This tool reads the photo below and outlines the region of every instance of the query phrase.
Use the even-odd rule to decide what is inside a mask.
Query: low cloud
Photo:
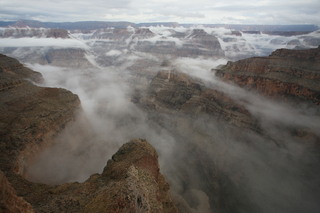
[[[215,60],[183,58],[179,58],[172,63],[177,69],[191,76],[201,79],[207,86],[224,93],[248,109],[251,113],[257,117],[261,117],[265,121],[271,121],[279,124],[296,127],[305,127],[310,129],[317,134],[320,132],[320,120],[316,113],[318,113],[316,109],[301,108],[297,108],[286,103],[278,103],[253,92],[249,92],[237,86],[226,83],[218,79],[210,68],[226,63],[225,59]]]
[[[77,48],[88,49],[88,46],[82,42],[74,39],[67,39],[47,38],[1,38],[0,48],[1,47],[52,47],[69,48],[67,47],[73,48]]]
[[[122,52],[118,50],[111,50],[107,52],[106,55],[107,56],[118,56],[122,54]]]

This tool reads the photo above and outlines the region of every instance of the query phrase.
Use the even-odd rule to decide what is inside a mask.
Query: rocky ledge
[[[233,62],[228,62],[228,64],[216,70],[216,74],[224,80],[232,82],[244,88],[256,90],[264,95],[275,98],[281,98],[281,100],[292,100],[308,102],[312,102],[318,105],[320,104],[320,47],[317,48],[304,50],[297,50],[281,49],[274,51],[269,57],[258,57],[250,58]]]

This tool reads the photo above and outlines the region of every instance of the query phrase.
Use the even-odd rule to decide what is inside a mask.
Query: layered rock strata
[[[228,81],[250,90],[255,90],[268,97],[280,98],[283,100],[292,100],[308,102],[312,102],[319,105],[320,101],[320,47],[312,49],[304,50],[295,50],[281,49],[274,51],[269,57],[258,57],[250,58],[233,62],[228,62],[228,64],[218,69],[216,73],[219,77],[226,81]]]

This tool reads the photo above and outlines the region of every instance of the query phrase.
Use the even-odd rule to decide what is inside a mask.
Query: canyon
[[[9,212],[232,212],[316,212],[320,209],[317,200],[320,194],[318,188],[320,174],[317,169],[320,165],[319,144],[319,69],[319,32],[288,34],[284,33],[254,34],[237,29],[207,28],[186,28],[172,23],[166,26],[131,27],[55,30],[44,28],[26,29],[24,25],[0,29],[1,40],[7,42],[0,45],[1,54],[0,61],[1,87],[1,160],[1,210]]]

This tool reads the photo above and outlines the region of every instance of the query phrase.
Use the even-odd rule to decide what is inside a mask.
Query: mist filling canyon
[[[80,97],[81,105],[75,118],[55,137],[54,142],[29,160],[22,173],[25,178],[32,182],[53,185],[75,182],[83,182],[96,173],[102,173],[106,163],[125,142],[137,137],[148,140],[158,153],[161,172],[168,180],[173,200],[180,212],[315,212],[319,212],[320,182],[320,164],[319,139],[320,135],[319,88],[320,73],[319,56],[320,30],[305,34],[282,35],[239,31],[223,28],[198,26],[194,27],[166,27],[162,26],[130,27],[123,28],[111,28],[92,30],[71,30],[52,36],[44,28],[0,28],[0,52],[18,59],[29,68],[42,74],[44,81],[35,84],[42,87],[55,87],[67,89]],[[306,51],[313,48],[312,58],[297,65],[297,59],[282,59],[281,53],[275,50],[285,47],[294,51]],[[264,73],[235,74],[229,71],[238,67],[242,72],[254,65],[258,69],[264,66],[276,74],[268,76]],[[308,69],[310,76],[300,81],[296,79],[299,71]],[[265,83],[264,78],[271,87],[270,91],[259,90],[259,84]],[[248,57],[263,57],[262,61],[245,64]]]

